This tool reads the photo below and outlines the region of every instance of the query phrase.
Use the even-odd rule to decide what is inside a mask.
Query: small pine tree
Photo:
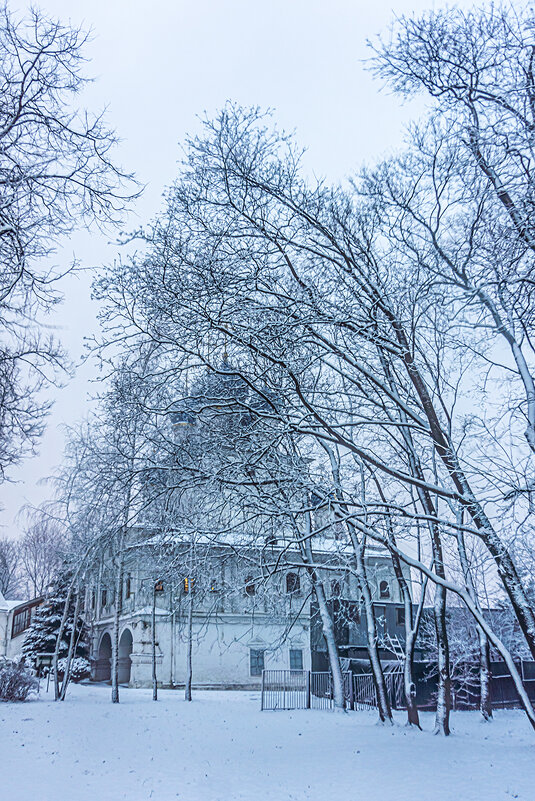
[[[49,597],[45,602],[36,612],[22,646],[22,653],[25,658],[25,662],[35,669],[39,669],[40,657],[44,655],[53,656],[55,649],[57,637],[72,576],[69,571],[61,571],[56,577],[51,586]],[[79,668],[83,659],[87,664],[86,676],[89,674],[89,659],[88,632],[82,618],[77,621],[75,647],[73,657],[77,658]],[[75,601],[73,596],[69,606],[69,613],[63,633],[59,653],[60,660],[67,656],[73,624]],[[84,673],[80,669],[76,673]]]

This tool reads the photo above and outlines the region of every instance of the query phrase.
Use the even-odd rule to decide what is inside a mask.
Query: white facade
[[[206,551],[196,557],[208,578],[191,596],[188,573],[195,576],[195,568],[173,568],[161,582],[155,582],[156,569],[151,561],[150,548],[134,549],[124,565],[119,635],[119,681],[138,687],[152,686],[152,603],[155,599],[156,670],[158,685],[165,687],[183,686],[186,680],[189,605],[193,598],[191,642],[192,646],[193,686],[208,688],[256,688],[260,686],[262,669],[311,669],[310,624],[311,586],[304,568],[292,563],[279,565],[277,572],[261,577],[262,554],[251,549],[248,555],[241,551],[239,556],[226,546],[206,546]],[[115,580],[105,559],[95,574],[86,602],[91,633],[92,680],[109,680],[115,607],[113,601]],[[397,600],[399,592],[389,560],[383,556],[368,555],[368,572],[376,599],[380,598],[380,581],[387,581],[391,589],[390,600]],[[323,579],[329,596],[356,598],[360,596],[355,577],[346,571],[325,570]],[[319,561],[324,563],[334,555],[323,554]],[[155,583],[159,591],[153,594]]]

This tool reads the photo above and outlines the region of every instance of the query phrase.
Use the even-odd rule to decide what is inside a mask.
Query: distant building
[[[18,600],[6,600],[0,591],[0,658],[13,659],[21,655],[25,634],[30,625],[35,609],[44,602],[42,597],[24,601]]]

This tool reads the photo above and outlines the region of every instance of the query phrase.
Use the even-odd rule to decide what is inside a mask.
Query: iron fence
[[[375,686],[372,674],[353,674],[354,700],[354,709],[361,711],[377,707],[377,699]]]
[[[330,671],[314,672],[303,670],[264,670],[262,676],[261,708],[265,710],[318,709],[331,709],[334,705],[334,696],[332,678]],[[345,705],[348,709],[369,710],[377,707],[377,696],[372,673],[353,674],[349,671],[343,671]],[[500,663],[493,663],[493,673],[491,683],[492,706],[497,707],[517,707],[519,703],[513,680]],[[403,673],[398,666],[384,673],[387,691],[392,709],[404,709]],[[519,664],[524,685],[531,699],[535,702],[535,662],[524,662]],[[477,708],[479,701],[477,693],[472,694],[465,703],[453,686],[454,708]],[[419,708],[426,708],[425,704],[419,700]]]
[[[263,670],[262,677],[261,710],[274,710],[281,709],[285,710],[310,708],[310,672],[303,670]]]
[[[334,696],[331,672],[313,672],[302,670],[264,670],[262,676],[261,710],[292,709],[331,709],[334,704]],[[352,696],[353,690],[350,671],[343,673],[345,702],[347,706],[352,708]]]

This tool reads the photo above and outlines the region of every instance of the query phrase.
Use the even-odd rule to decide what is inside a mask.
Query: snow
[[[71,686],[65,703],[54,703],[42,688],[40,699],[22,704],[0,704],[0,797],[12,801],[102,801],[158,799],[162,801],[292,801],[478,801],[533,801],[535,794],[535,736],[521,711],[498,711],[494,723],[482,724],[477,713],[459,712],[452,715],[454,733],[449,739],[432,736],[432,714],[423,714],[424,733],[405,729],[401,712],[394,728],[378,726],[374,713],[356,712],[345,715],[324,711],[260,712],[258,692],[198,691],[189,705],[180,691],[160,691],[160,701],[153,703],[150,690],[121,689],[121,704],[111,705],[109,686]]]
[[[18,600],[9,600],[5,599],[5,604],[7,605],[3,608],[7,608],[9,612],[15,609],[19,606],[23,606],[28,601]]]

